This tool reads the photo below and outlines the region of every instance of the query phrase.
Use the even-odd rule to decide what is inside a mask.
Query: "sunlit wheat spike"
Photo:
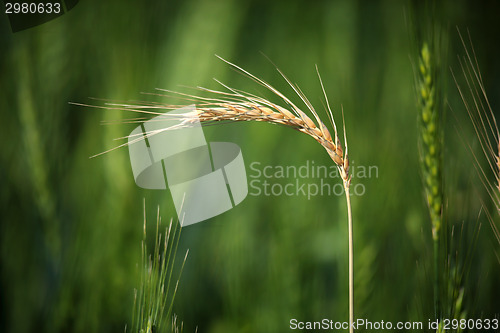
[[[159,93],[151,94],[164,97],[174,95],[183,100],[188,104],[196,104],[195,111],[181,115],[176,115],[171,117],[179,117],[179,124],[174,128],[167,128],[144,134],[149,137],[167,130],[188,126],[195,122],[209,123],[243,121],[255,121],[266,122],[285,126],[306,134],[310,136],[322,145],[339,169],[344,180],[348,180],[348,161],[341,144],[333,116],[321,77],[317,68],[318,76],[327,105],[329,118],[334,130],[333,138],[327,127],[321,119],[311,103],[298,86],[292,83],[280,70],[276,68],[279,73],[299,97],[313,117],[311,118],[288,98],[270,84],[238,66],[220,57],[218,58],[267,89],[280,98],[289,107],[284,107],[259,96],[231,87],[216,80],[226,91],[217,90],[198,87],[198,90],[210,94],[210,97],[203,97],[198,95],[178,92],[162,89],[157,89]],[[178,109],[187,105],[173,105],[149,102],[139,102],[135,103],[107,103],[103,106],[86,105],[78,103],[73,104],[107,109],[127,111],[144,115],[146,117],[134,117],[117,121],[123,123],[141,123],[147,120],[147,116],[161,115],[166,111]],[[103,154],[143,139],[142,135],[130,141],[95,156]]]

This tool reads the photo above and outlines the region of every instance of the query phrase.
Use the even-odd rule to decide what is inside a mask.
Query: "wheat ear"
[[[189,127],[191,123],[199,121],[205,123],[244,121],[256,121],[272,123],[288,127],[311,136],[315,140],[325,149],[337,167],[342,179],[346,197],[348,217],[349,251],[349,319],[351,324],[354,320],[353,263],[353,240],[352,215],[349,190],[350,186],[349,163],[347,148],[347,140],[344,127],[344,141],[345,153],[338,135],[337,129],[321,77],[317,68],[316,69],[326,103],[329,120],[334,130],[333,136],[321,119],[311,103],[298,87],[294,84],[278,69],[278,71],[307,107],[314,120],[305,113],[283,94],[268,83],[234,64],[218,57],[223,61],[269,90],[281,99],[289,107],[286,108],[263,98],[247,92],[232,88],[218,81],[227,91],[214,90],[198,87],[199,90],[209,93],[214,97],[202,97],[197,95],[181,93],[162,89],[157,90],[170,94],[175,94],[190,103],[196,104],[195,111],[174,116],[180,118],[180,124],[174,127],[184,126]],[[147,117],[120,120],[120,122],[144,122],[152,115],[161,115],[166,110],[177,109],[186,105],[167,105],[162,103],[142,102],[134,104],[109,103],[105,106],[95,106],[75,103],[71,104],[102,108],[129,111],[143,114]],[[145,133],[147,138],[161,132],[173,129],[174,128],[166,128]],[[113,150],[144,139],[142,134],[133,140],[112,149]],[[154,95],[169,96],[160,93]],[[350,324],[350,333],[353,329]]]
[[[439,101],[439,86],[436,85],[436,74],[437,72],[435,54],[428,44],[423,43],[420,53],[417,78],[418,102],[420,111],[419,120],[420,129],[419,146],[421,161],[421,168],[424,180],[424,187],[431,220],[432,235],[434,251],[434,303],[436,319],[440,316],[440,308],[439,299],[440,291],[439,264],[440,246],[442,233],[441,230],[443,221],[442,214],[443,201],[442,180],[442,162],[441,151],[442,143],[441,120],[441,113]]]
[[[189,127],[191,123],[199,121],[203,123],[211,123],[229,121],[259,121],[282,125],[306,134],[310,136],[322,145],[338,168],[344,182],[349,182],[349,160],[347,154],[343,150],[338,134],[336,125],[325,93],[329,119],[334,129],[333,138],[327,127],[321,120],[315,109],[305,95],[281,71],[280,73],[305,104],[313,116],[314,120],[299,108],[288,98],[269,84],[232,63],[220,58],[255,81],[268,89],[284,101],[288,105],[289,109],[258,96],[232,88],[218,81],[228,91],[221,91],[198,87],[198,90],[210,93],[215,97],[203,97],[192,94],[188,94],[162,89],[157,90],[168,94],[152,94],[170,98],[169,94],[174,94],[191,103],[196,104],[195,111],[174,116],[179,118],[182,123],[174,128],[165,128],[145,133],[147,138],[159,133],[184,126]],[[161,115],[166,110],[178,109],[186,105],[169,105],[161,103],[141,102],[136,104],[114,103],[106,103],[106,106],[98,106],[76,103],[70,104],[108,109],[128,111],[145,114],[145,117],[126,119],[121,119],[119,123],[140,123],[147,120],[150,116]],[[133,140],[94,156],[101,155],[134,142]],[[324,93],[323,84],[318,72],[322,88]],[[143,140],[142,134],[137,140]]]

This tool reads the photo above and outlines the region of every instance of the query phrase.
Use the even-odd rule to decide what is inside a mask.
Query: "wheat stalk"
[[[284,101],[289,108],[286,108],[263,98],[247,92],[232,88],[218,81],[227,91],[214,90],[198,87],[200,91],[208,92],[214,97],[204,97],[161,89],[157,90],[179,96],[186,101],[196,105],[195,110],[191,112],[172,116],[179,117],[180,125],[144,133],[147,138],[162,132],[182,127],[188,127],[198,121],[204,123],[243,121],[256,121],[282,125],[306,134],[318,142],[327,152],[337,167],[343,181],[348,213],[349,261],[349,323],[354,322],[353,265],[353,239],[352,216],[349,190],[351,179],[349,173],[349,163],[345,125],[343,129],[345,153],[340,140],[336,125],[318,68],[316,69],[326,104],[329,120],[334,130],[333,136],[320,118],[314,107],[302,92],[299,87],[294,84],[278,69],[277,70],[299,97],[313,116],[314,120],[305,113],[283,94],[268,83],[234,64],[218,57],[223,61],[269,90]],[[146,121],[152,115],[163,115],[165,110],[178,109],[187,105],[167,105],[162,103],[146,102],[132,104],[128,103],[106,103],[106,106],[98,106],[75,103],[71,104],[117,110],[130,111],[146,115],[146,117],[135,118],[120,120],[120,122],[140,123]],[[103,154],[113,150],[144,139],[143,134],[132,140],[95,156]],[[160,96],[170,96],[156,93]],[[352,324],[349,332],[353,331]]]

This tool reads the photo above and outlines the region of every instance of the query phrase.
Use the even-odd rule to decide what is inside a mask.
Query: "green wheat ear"
[[[424,42],[420,51],[418,69],[416,77],[416,82],[419,112],[419,148],[424,190],[431,220],[431,225],[433,244],[434,290],[434,305],[435,317],[439,318],[441,314],[440,299],[440,255],[441,231],[443,219],[442,216],[443,199],[442,180],[442,158],[441,154],[443,139],[442,141],[441,117],[439,87],[436,83],[437,69],[435,65],[439,60],[435,56],[428,44]]]
[[[432,236],[434,241],[438,240],[442,222],[442,208],[443,198],[441,168],[441,152],[442,136],[441,132],[439,107],[436,96],[434,69],[432,65],[432,56],[427,43],[424,43],[419,57],[418,93],[419,107],[421,112],[419,116],[420,126],[420,147],[421,165],[424,181],[424,186],[432,224]]]

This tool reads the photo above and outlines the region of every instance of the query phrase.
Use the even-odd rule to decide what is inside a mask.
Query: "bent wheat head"
[[[232,88],[218,81],[216,81],[228,90],[226,92],[198,87],[199,90],[213,94],[215,97],[204,97],[162,89],[157,90],[179,96],[185,100],[196,105],[196,110],[190,113],[179,115],[182,126],[187,126],[191,123],[198,121],[203,123],[229,121],[257,121],[283,125],[308,135],[322,145],[338,168],[345,185],[350,186],[349,167],[349,161],[347,151],[347,142],[344,129],[344,137],[345,153],[342,147],[326,93],[318,70],[318,75],[327,105],[329,119],[334,129],[333,138],[327,127],[323,122],[310,102],[300,89],[295,85],[280,71],[279,72],[308,108],[315,120],[312,119],[279,91],[266,82],[241,68],[219,57],[219,58],[272,92],[284,101],[288,105],[289,109],[253,94]],[[178,109],[186,105],[174,105],[150,102],[143,102],[135,104],[128,104],[106,103],[106,106],[100,106],[72,103],[78,105],[117,110],[130,111],[147,115],[160,115],[166,110]],[[145,117],[122,120],[119,122],[136,122],[140,123],[149,119]],[[171,128],[166,128],[159,131],[146,133],[147,138]],[[112,150],[128,145],[127,143],[111,149]],[[136,140],[143,140],[142,136]],[[155,94],[161,96],[167,95]],[[106,151],[100,154],[110,152]]]

